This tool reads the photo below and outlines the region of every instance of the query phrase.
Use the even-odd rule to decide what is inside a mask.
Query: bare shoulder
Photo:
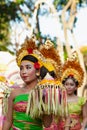
[[[21,92],[22,88],[15,88],[17,89],[13,89],[10,94],[10,97],[8,98],[14,99],[17,95],[21,94]]]

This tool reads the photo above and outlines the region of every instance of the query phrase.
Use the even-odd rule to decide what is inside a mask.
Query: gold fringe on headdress
[[[47,60],[48,61],[54,66],[56,75],[59,80],[61,78],[62,70],[62,66],[59,54],[58,50],[55,49],[54,45],[50,40],[46,40],[45,44],[44,44],[40,47],[40,51],[42,54]],[[48,66],[47,64],[46,66]]]
[[[66,117],[68,115],[67,104],[67,96],[65,88],[63,88],[61,82],[53,80],[43,79],[45,80],[43,80],[36,85],[38,86],[34,87],[36,88],[32,90],[29,95],[28,105],[26,113],[31,115],[32,118],[36,118],[40,117],[45,114],[49,115],[52,114],[58,117]]]
[[[63,73],[62,71],[63,75],[62,73],[62,81],[69,76],[73,76],[78,82],[79,83],[78,87],[82,87],[81,86],[83,82],[84,76],[84,72],[78,60],[78,58],[76,52],[74,52],[71,57],[72,58],[68,58],[66,62],[65,60],[65,62],[62,69]]]

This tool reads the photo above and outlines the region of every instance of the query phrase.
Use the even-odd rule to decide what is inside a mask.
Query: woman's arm
[[[69,115],[66,119],[65,125],[65,129],[63,130],[69,130],[70,128],[70,124],[71,120]]]
[[[48,128],[48,126],[49,128],[52,122],[53,118],[53,116],[51,115],[43,115],[42,119],[44,127]]]
[[[87,102],[86,102],[82,109],[83,119],[82,123],[82,127],[81,130],[84,130],[87,124]]]
[[[14,93],[12,91],[8,99],[8,110],[3,124],[2,130],[9,130],[11,128],[12,122],[12,118],[13,104],[13,97]]]

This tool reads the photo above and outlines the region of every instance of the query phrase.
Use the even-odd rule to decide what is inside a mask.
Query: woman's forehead
[[[23,60],[21,63],[21,65],[33,65],[34,63],[28,60]]]
[[[73,82],[75,81],[71,78],[67,78],[66,82]]]

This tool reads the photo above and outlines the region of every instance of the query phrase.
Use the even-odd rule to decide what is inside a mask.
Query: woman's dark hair
[[[46,75],[48,73],[54,78],[56,78],[56,73],[55,75],[54,71],[50,71],[44,66],[43,65],[40,69],[40,75],[42,80]]]
[[[21,61],[26,60],[33,62],[33,63],[38,62],[38,59],[35,57],[31,55],[26,55],[26,57],[25,55]]]
[[[55,71],[50,71],[44,66],[43,65],[40,69],[40,76],[42,80],[46,75],[48,73],[54,78],[56,78],[56,76],[54,72]],[[26,57],[25,55],[21,61],[26,60],[33,62],[33,63],[38,62],[38,59],[35,57],[31,55],[27,55]]]

